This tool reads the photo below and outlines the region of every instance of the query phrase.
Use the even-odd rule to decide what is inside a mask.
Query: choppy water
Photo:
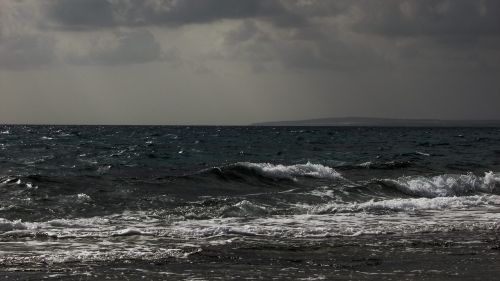
[[[281,249],[303,248],[312,241],[321,245],[355,238],[380,241],[428,233],[447,235],[453,232],[498,233],[500,226],[500,128],[364,128],[232,127],[26,126],[0,126],[0,265],[5,272],[24,272],[48,264],[61,271],[74,266],[118,263],[131,261],[147,263],[167,260],[177,264],[193,262],[215,246],[220,255],[232,249],[267,249],[279,241]],[[187,266],[178,272],[156,271],[157,276],[202,277],[207,271],[194,273]],[[92,273],[82,269],[74,274],[83,277]],[[118,272],[105,272],[101,277],[118,276]],[[250,260],[257,258],[258,252],[245,256]],[[57,278],[64,276],[52,273],[46,278]],[[221,261],[229,266],[236,261]]]

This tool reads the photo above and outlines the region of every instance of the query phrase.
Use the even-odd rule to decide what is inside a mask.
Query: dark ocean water
[[[468,273],[437,269],[432,261],[446,255],[452,264],[462,251],[480,253],[491,263],[481,262],[483,272],[497,271],[500,219],[500,128],[413,128],[251,127],[67,126],[0,126],[0,268],[5,278],[16,279],[158,279],[231,279],[264,278],[319,280],[342,276],[385,279],[423,275],[440,279]],[[419,259],[421,267],[411,268],[386,261],[390,255]],[[449,245],[468,245],[447,248],[450,252],[426,253]]]

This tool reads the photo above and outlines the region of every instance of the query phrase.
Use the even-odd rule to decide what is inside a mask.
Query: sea
[[[500,271],[500,128],[408,128],[352,127],[168,126],[49,126],[1,125],[0,130],[0,280],[458,280],[496,280]]]

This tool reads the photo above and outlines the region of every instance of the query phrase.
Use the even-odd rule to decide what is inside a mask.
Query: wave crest
[[[268,177],[280,179],[284,179],[297,180],[296,177],[310,177],[324,179],[335,179],[343,177],[341,174],[332,168],[319,164],[314,164],[309,162],[305,164],[298,164],[286,166],[281,164],[261,163],[244,162],[241,162],[234,164],[237,167],[249,169],[255,172],[260,175]]]
[[[401,177],[397,179],[388,179],[378,180],[383,184],[392,187],[406,194],[414,196],[433,198],[436,197],[445,197],[465,195],[478,192],[489,193],[496,193],[500,192],[499,188],[500,180],[500,175],[491,172],[487,172],[484,177],[479,177],[471,173],[463,175],[458,175],[448,174],[431,177],[417,176],[413,176]]]

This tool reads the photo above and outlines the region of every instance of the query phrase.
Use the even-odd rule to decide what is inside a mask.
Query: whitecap
[[[27,229],[27,226],[21,220],[17,220],[13,221],[2,218],[0,218],[0,232],[6,232],[16,230],[23,230]]]
[[[112,234],[112,236],[126,236],[143,235],[151,235],[150,233],[144,232],[138,229],[132,228],[128,228],[126,229],[120,230]]]
[[[325,179],[335,179],[342,178],[341,174],[332,168],[319,164],[315,164],[308,162],[305,164],[297,164],[288,166],[280,164],[262,163],[240,162],[235,165],[248,168],[264,176],[281,179],[286,179],[297,180],[296,177],[311,177]]]
[[[374,164],[370,161],[369,161],[362,163],[358,164],[358,166],[366,168],[371,168],[369,167],[373,165]]]
[[[431,156],[431,154],[423,152],[417,151],[414,152],[418,155],[426,156],[427,157]]]
[[[78,202],[85,202],[92,201],[92,198],[88,195],[84,193],[81,193],[76,195],[76,198]]]
[[[487,172],[484,177],[479,177],[471,173],[462,175],[446,174],[432,177],[416,176],[411,176],[401,177],[397,179],[384,179],[379,181],[397,189],[404,193],[411,195],[433,198],[434,197],[443,197],[464,195],[476,192],[480,192],[491,193],[499,191],[500,176],[498,174],[491,172]]]
[[[224,217],[254,217],[261,216],[265,215],[269,213],[267,209],[265,207],[261,206],[258,205],[246,200],[244,200],[232,206],[228,207],[225,208],[222,213]]]

